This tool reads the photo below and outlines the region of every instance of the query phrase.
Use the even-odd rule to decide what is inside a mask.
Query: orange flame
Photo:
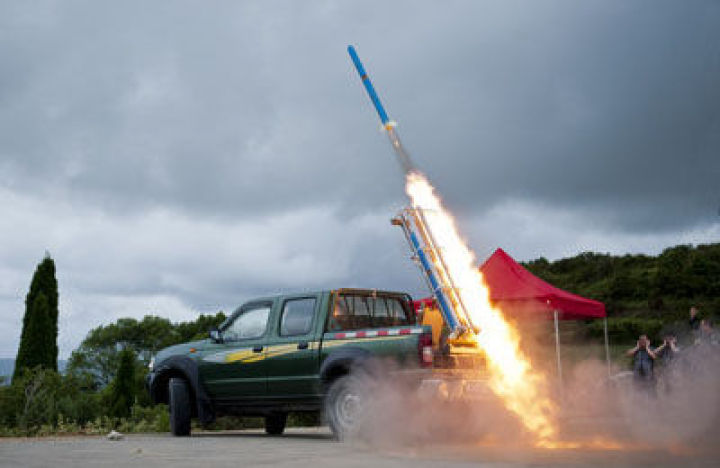
[[[557,436],[557,430],[550,416],[554,408],[549,396],[545,377],[532,369],[530,362],[520,349],[520,341],[518,333],[504,318],[501,312],[490,305],[488,290],[476,265],[475,255],[462,239],[452,217],[443,207],[439,198],[426,178],[418,173],[410,173],[407,177],[406,191],[414,207],[423,211],[428,229],[440,248],[449,274],[452,278],[462,302],[467,310],[472,325],[479,327],[480,331],[474,338],[487,357],[491,390],[501,398],[507,408],[518,416],[526,428],[536,436],[539,445],[547,444]]]
[[[578,449],[616,450],[620,450],[637,449],[637,450],[646,449],[646,447],[640,446],[632,446],[626,443],[621,443],[614,440],[600,437],[596,437],[589,440],[579,441],[562,441],[542,440],[537,443],[537,447],[541,448],[557,450]]]

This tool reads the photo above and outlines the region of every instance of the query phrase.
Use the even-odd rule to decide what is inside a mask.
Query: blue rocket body
[[[390,120],[379,98],[369,77],[366,72],[362,63],[354,47],[351,44],[348,48],[348,52],[367,92],[387,133],[399,162],[403,170],[406,174],[416,170],[408,154],[404,148],[395,129],[395,123]]]
[[[379,98],[369,77],[366,72],[354,47],[351,44],[348,48],[348,52],[351,58],[367,92],[379,116],[383,126],[387,125],[389,122],[388,116]]]

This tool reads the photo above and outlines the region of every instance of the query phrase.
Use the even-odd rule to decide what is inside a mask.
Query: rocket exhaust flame
[[[520,349],[520,337],[499,311],[490,304],[488,290],[476,265],[475,256],[462,239],[451,216],[444,208],[439,198],[426,178],[418,172],[412,172],[407,175],[406,191],[412,202],[413,207],[423,211],[427,228],[441,248],[448,275],[452,278],[472,325],[480,330],[473,337],[486,355],[490,374],[490,387],[503,401],[507,408],[516,414],[528,430],[536,435],[541,444],[553,439],[557,432],[551,418],[553,406],[547,394],[548,388],[544,376],[533,371],[530,362]]]

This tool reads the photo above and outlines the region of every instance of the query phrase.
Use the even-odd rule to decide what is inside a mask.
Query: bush
[[[133,424],[128,432],[170,432],[168,406],[163,404],[147,407],[136,404],[131,408],[130,422]]]
[[[321,417],[319,412],[303,412],[301,413],[291,413],[288,418],[287,426],[292,427],[313,427],[321,425]]]
[[[38,436],[54,434],[104,434],[115,428],[123,432],[169,432],[169,417],[166,404],[149,407],[133,404],[126,418],[109,417],[103,414],[113,391],[109,386],[102,392],[93,391],[93,377],[73,375],[61,376],[55,372],[37,367],[31,370],[26,370],[8,386],[0,387],[0,436]]]
[[[91,376],[66,375],[62,379],[61,388],[57,403],[57,412],[67,420],[82,426],[90,421],[94,420],[101,411],[102,407],[99,394],[93,391],[93,381]]]
[[[0,427],[8,428],[16,426],[17,410],[21,404],[21,397],[22,391],[20,385],[12,385],[0,387]]]
[[[131,349],[127,348],[120,352],[119,364],[116,376],[110,386],[110,396],[109,415],[116,417],[126,417],[130,416],[135,394],[135,365],[136,357],[134,352]]]
[[[60,387],[61,377],[57,372],[36,367],[32,369],[23,371],[17,383],[13,382],[12,387],[21,394],[17,395],[15,401],[16,424],[22,431],[33,434],[45,425],[55,425],[57,421],[57,394]]]
[[[214,422],[207,427],[208,430],[232,430],[249,429],[264,428],[264,420],[259,417],[248,417],[226,416],[222,416],[217,418]]]

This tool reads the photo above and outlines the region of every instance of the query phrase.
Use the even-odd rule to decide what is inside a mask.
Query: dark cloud
[[[720,169],[720,8],[716,1],[574,2],[515,3],[505,2],[366,2],[355,4],[320,2],[226,2],[200,6],[196,3],[88,2],[4,3],[0,8],[0,182],[5,238],[0,253],[6,286],[0,292],[4,325],[18,322],[25,281],[46,247],[65,265],[65,306],[72,317],[91,314],[95,324],[135,309],[140,316],[155,305],[162,314],[184,307],[177,317],[228,307],[257,293],[339,286],[373,286],[422,291],[401,237],[386,221],[405,203],[401,175],[344,48],[354,42],[412,155],[433,181],[482,257],[499,244],[520,256],[563,255],[586,249],[615,251],[662,248],[663,242],[706,240],[717,235]],[[92,311],[108,297],[107,310]],[[104,253],[103,269],[94,266]]]
[[[443,191],[469,210],[478,209],[469,202],[493,204],[499,198],[510,196],[546,201],[561,206],[583,207],[613,217],[621,228],[638,231],[715,221],[720,195],[715,182],[720,174],[720,93],[720,6],[711,3],[675,4],[641,3],[623,4],[607,3],[569,12],[567,8],[550,9],[530,25],[525,21],[521,30],[511,26],[503,36],[477,50],[437,67],[458,73],[452,92],[444,92],[442,107],[450,120],[439,120],[439,130],[423,137],[423,124],[416,120],[407,139],[419,145],[419,151],[429,153],[425,165]],[[440,84],[427,79],[424,88],[432,89]],[[420,112],[410,110],[409,115],[416,119]]]
[[[5,185],[36,192],[38,186],[62,187],[79,200],[132,211],[151,205],[171,205],[200,213],[237,215],[293,209],[333,199],[353,210],[368,210],[399,197],[398,176],[382,137],[374,132],[375,119],[344,52],[345,43],[356,42],[417,160],[459,208],[475,211],[511,195],[548,200],[561,205],[635,206],[617,221],[631,230],[696,223],[716,215],[720,197],[715,182],[720,174],[720,50],[720,9],[716,2],[674,2],[553,3],[539,11],[518,6],[471,3],[451,7],[412,3],[358,7],[323,3],[265,6],[230,3],[200,10],[189,5],[96,5],[91,3],[18,8],[3,15],[5,72],[0,94]]]

